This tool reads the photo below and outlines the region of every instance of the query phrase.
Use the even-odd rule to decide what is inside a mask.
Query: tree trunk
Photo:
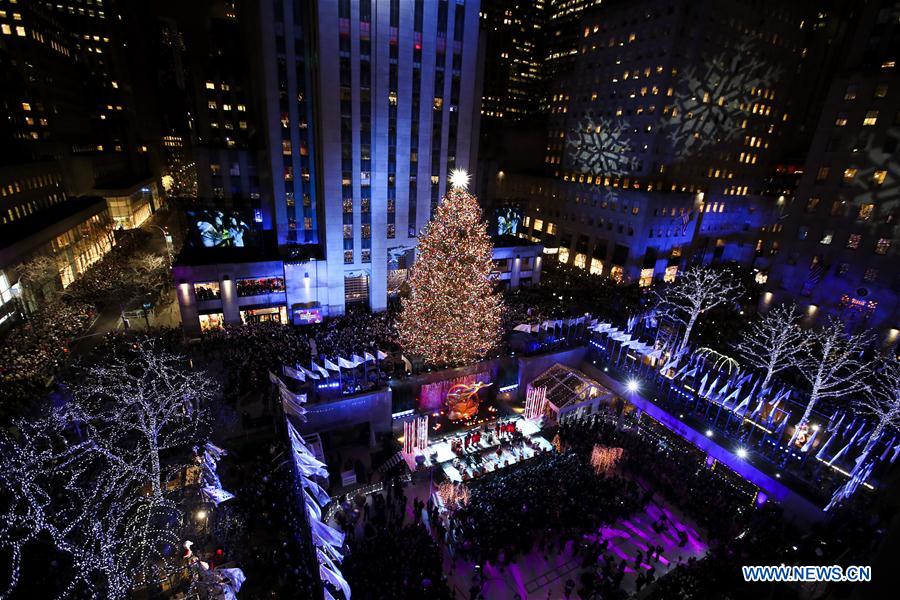
[[[810,395],[810,399],[807,405],[804,413],[801,419],[797,425],[799,427],[804,424],[808,423],[811,414],[819,399],[820,379],[818,376],[816,379]]]
[[[152,434],[148,439],[150,447],[152,473],[151,474],[152,478],[153,494],[155,498],[162,498],[161,481],[161,469],[160,464],[158,444],[157,445],[155,434]]]
[[[767,369],[765,377],[760,387],[760,393],[762,393],[767,387],[773,376],[772,368]]]
[[[678,349],[678,356],[680,357],[684,351],[687,346],[692,329],[696,321],[697,317],[699,313],[695,312],[696,313],[692,313],[691,317],[687,325],[681,342]]]

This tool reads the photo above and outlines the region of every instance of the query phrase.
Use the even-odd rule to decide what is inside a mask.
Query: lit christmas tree
[[[455,171],[451,178],[452,188],[437,208],[419,240],[417,258],[409,278],[410,294],[404,299],[398,328],[403,346],[411,353],[421,356],[429,363],[438,365],[459,364],[482,358],[498,344],[501,327],[502,299],[495,289],[490,275],[492,267],[492,247],[477,199],[466,191],[469,176],[463,171]]]

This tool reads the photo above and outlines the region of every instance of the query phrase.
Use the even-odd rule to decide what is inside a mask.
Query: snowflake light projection
[[[574,128],[569,131],[566,138],[568,161],[572,168],[595,176],[600,175],[621,176],[627,174],[634,169],[634,161],[632,155],[632,146],[628,135],[630,130],[629,124],[623,120],[613,121],[607,118],[594,119],[589,115]]]
[[[900,146],[900,126],[895,125],[888,128],[882,138],[873,132],[863,131],[853,143],[851,149],[856,156],[852,160],[853,167],[857,169],[852,183],[855,192],[852,199],[860,204],[875,203],[883,214],[890,214],[896,207],[900,198],[900,161],[893,159],[893,155]],[[892,118],[889,114],[881,118]],[[871,221],[872,226],[876,223]]]
[[[744,39],[733,49],[710,58],[700,67],[692,65],[685,69],[675,86],[673,102],[668,118],[663,124],[668,139],[681,155],[695,154],[714,144],[735,139],[741,135],[743,130],[743,118],[751,113],[749,108],[760,98],[753,93],[756,89],[773,87],[780,77],[780,69],[768,66],[759,55],[758,49],[750,39]]]

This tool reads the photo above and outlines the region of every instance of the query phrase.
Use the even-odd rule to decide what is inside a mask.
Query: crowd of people
[[[367,496],[357,496],[336,512],[336,521],[347,536],[346,556],[341,568],[355,598],[379,600],[383,598],[450,600],[453,596],[442,570],[442,552],[424,523],[427,517],[432,524],[437,520],[433,502],[408,497],[400,477],[385,480],[384,491]]]
[[[584,457],[574,452],[557,453],[552,451],[538,455],[530,460],[470,483],[470,500],[452,515],[448,532],[448,541],[460,556],[480,563],[485,560],[507,564],[518,556],[529,552],[536,544],[552,544],[557,539],[561,547],[568,540],[578,539],[582,534],[637,512],[646,500],[634,482],[614,475],[608,476],[597,475]]]
[[[167,260],[161,256],[137,250],[147,232],[138,231],[121,240],[102,260],[95,263],[64,289],[54,289],[52,293],[42,293],[43,299],[39,307],[8,332],[0,347],[0,399],[7,411],[30,399],[45,394],[47,381],[67,364],[71,341],[85,332],[98,312],[105,306],[119,305],[133,298],[145,298],[146,294],[156,292],[170,284]],[[58,282],[46,284],[48,288],[58,286]]]
[[[141,247],[149,242],[150,234],[141,230],[131,231],[128,236],[121,237],[118,244],[102,259],[92,265],[65,289],[63,296],[67,299],[92,304],[99,307],[127,305],[131,301],[145,299],[149,293],[154,300],[166,289],[172,286],[168,258],[164,255],[140,250]]]
[[[288,449],[277,443],[266,445],[255,444],[243,451],[229,446],[227,455],[219,465],[223,487],[235,494],[235,498],[210,511],[211,528],[207,537],[196,540],[195,550],[202,559],[220,566],[237,566],[243,570],[247,578],[240,597],[271,597],[312,598],[317,585],[318,574],[302,507],[297,501],[291,471],[283,455]]]
[[[325,322],[300,328],[287,327],[275,322],[256,322],[233,326],[227,325],[222,329],[205,332],[203,343],[196,350],[202,361],[221,371],[227,394],[239,396],[266,386],[269,371],[280,373],[283,365],[294,367],[300,365],[311,370],[313,361],[322,366],[326,358],[337,365],[338,358],[349,359],[353,355],[363,356],[366,352],[375,357],[378,350],[389,354],[399,348],[393,324],[393,314],[387,313],[372,314],[364,311],[350,311],[346,315],[329,319]],[[379,383],[371,377],[363,377],[363,367],[354,379],[346,377],[342,380],[349,387],[355,380],[358,391]],[[389,361],[378,372],[393,369],[393,362]],[[377,371],[369,368],[366,373],[373,377]]]
[[[627,472],[659,491],[672,503],[680,508],[707,532],[710,541],[727,538],[741,528],[751,514],[755,490],[748,483],[740,487],[730,478],[724,476],[724,466],[717,471],[706,468],[704,455],[682,439],[658,426],[628,422],[628,427],[619,426],[613,413],[602,413],[591,419],[569,420],[560,426],[559,435],[565,446],[583,455],[590,452],[594,444],[623,448],[623,457],[620,466]]]
[[[65,362],[72,339],[84,331],[93,319],[95,309],[89,304],[56,301],[32,313],[26,322],[13,329],[0,346],[0,400],[7,411],[41,395],[49,378],[54,375]]]

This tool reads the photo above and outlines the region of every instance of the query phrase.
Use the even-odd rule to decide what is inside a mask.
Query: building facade
[[[897,223],[900,194],[900,46],[900,24],[893,3],[872,3],[861,17],[851,49],[830,87],[793,200],[786,208],[764,299],[767,303],[796,299],[811,318],[823,314],[836,314],[852,326],[871,326],[887,329],[896,342],[900,313],[900,286]]]
[[[516,122],[538,113],[543,79],[543,57],[545,33],[546,7],[544,0],[527,1],[521,0],[497,0],[483,3],[481,13],[485,43],[485,66],[481,113],[485,124],[495,120]]]
[[[455,167],[475,171],[480,100],[479,56],[479,0],[343,0],[332,2],[261,0],[233,5],[250,26],[251,69],[256,75],[253,98],[246,100],[247,113],[257,120],[259,194],[250,193],[246,203],[258,211],[260,227],[275,239],[268,258],[283,261],[286,290],[292,287],[291,277],[303,274],[299,284],[310,292],[306,296],[285,298],[291,319],[313,307],[323,315],[341,315],[348,305],[361,304],[378,311],[386,308],[389,296],[398,293],[414,255],[418,235],[448,188],[447,176]],[[205,170],[229,168],[229,178],[244,177],[243,165],[204,164],[202,156],[197,162],[202,197]],[[190,260],[184,259],[183,269],[176,268],[176,284],[194,284]],[[212,78],[210,92],[221,93],[221,81]],[[207,204],[216,205],[216,196],[229,197],[214,189]],[[185,330],[193,329],[192,317],[185,311]],[[219,106],[225,100],[209,98],[206,104]]]
[[[573,2],[551,3],[548,28],[578,17],[577,46],[571,51],[558,50],[558,70],[550,88],[544,182],[508,174],[496,186],[498,198],[521,198],[527,206],[530,228],[524,234],[543,241],[548,252],[558,247],[558,259],[622,281],[646,283],[669,277],[687,254],[699,262],[736,259],[752,262],[757,233],[772,222],[778,198],[765,196],[766,180],[788,131],[799,73],[813,63],[804,53],[807,36],[804,10],[767,3],[767,20],[759,21],[758,8],[737,2],[605,2],[601,5]],[[534,230],[536,221],[544,225],[544,231]]]

